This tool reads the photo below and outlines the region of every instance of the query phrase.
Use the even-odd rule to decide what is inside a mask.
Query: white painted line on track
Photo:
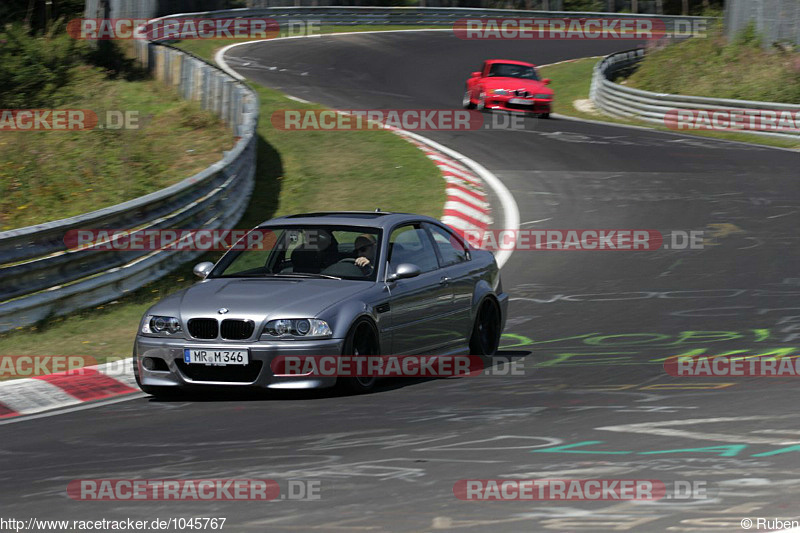
[[[548,218],[530,221],[525,222],[520,224],[522,226],[530,225],[551,220],[552,220],[552,216]]]
[[[294,101],[304,104],[312,104],[312,102],[310,102],[301,98],[289,95],[286,95],[287,98]]]

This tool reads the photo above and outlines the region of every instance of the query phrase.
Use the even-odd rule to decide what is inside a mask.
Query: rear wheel
[[[467,90],[464,95],[462,100],[462,104],[465,109],[473,109],[475,108],[475,104],[471,101],[470,91],[468,90]]]
[[[379,350],[377,330],[372,322],[369,319],[363,318],[357,321],[351,328],[345,341],[343,355],[349,355],[365,357],[374,356],[379,357]],[[339,378],[337,384],[350,393],[360,394],[369,392],[374,388],[377,378],[373,376],[354,376],[356,377]]]
[[[491,298],[487,298],[481,305],[477,314],[469,346],[471,355],[491,355],[495,354],[499,346],[500,336],[500,313],[498,305],[495,300]]]

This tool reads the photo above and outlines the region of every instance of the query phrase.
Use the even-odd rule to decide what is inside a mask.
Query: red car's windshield
[[[491,65],[489,72],[487,77],[508,77],[535,80],[539,79],[534,68],[530,66],[504,63],[496,63]]]

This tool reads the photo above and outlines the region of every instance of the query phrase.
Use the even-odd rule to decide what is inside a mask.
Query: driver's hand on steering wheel
[[[364,257],[359,257],[355,259],[355,264],[360,267],[364,267],[368,265],[369,265],[370,262],[368,258]]]

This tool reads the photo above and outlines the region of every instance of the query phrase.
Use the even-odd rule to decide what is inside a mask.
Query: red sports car
[[[550,79],[540,79],[533,64],[519,61],[507,60],[488,60],[483,63],[481,71],[474,72],[466,82],[466,91],[463,98],[463,106],[468,109],[513,111],[537,114],[543,118],[549,118],[553,96],[553,91],[545,86],[550,83]]]

